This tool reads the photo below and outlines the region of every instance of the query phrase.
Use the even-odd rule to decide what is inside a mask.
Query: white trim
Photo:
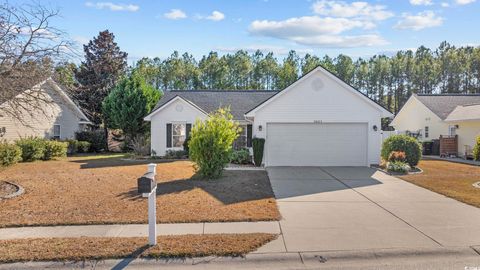
[[[283,90],[279,92],[266,101],[247,113],[244,117],[254,117],[255,113],[262,108],[266,106],[283,95],[288,91],[294,88],[302,81],[312,76],[316,72],[321,72],[339,84],[343,86],[348,90],[352,92],[356,95],[381,112],[383,117],[391,117],[394,115],[381,106],[362,94],[358,91],[337,77],[320,66],[319,66],[299,79]]]
[[[144,121],[151,121],[152,117],[159,112],[169,105],[178,100],[182,100],[183,101],[193,108],[206,115],[207,117],[208,115],[209,114],[193,103],[177,95],[166,103],[161,106],[151,113],[145,117],[144,116]]]
[[[184,141],[186,140],[187,136],[186,131],[187,133],[187,126],[188,122],[186,121],[170,121],[172,122],[167,122],[167,125],[170,124],[172,125],[172,131],[170,135],[171,139],[171,142],[172,146],[170,147],[166,147],[166,150],[184,150],[183,147],[183,142],[181,147],[174,147],[173,144],[173,140],[174,134],[173,136],[173,129],[174,131],[173,125],[178,125],[180,124],[185,126],[185,137]],[[174,135],[177,136],[178,137],[183,135]]]

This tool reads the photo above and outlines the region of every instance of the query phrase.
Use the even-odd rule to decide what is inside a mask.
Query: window
[[[425,126],[425,128],[424,132],[425,138],[428,138],[429,136],[429,127],[427,126]]]
[[[233,148],[237,150],[242,149],[247,147],[247,125],[240,125],[239,128],[240,130],[239,135],[233,144]]]
[[[53,126],[53,138],[56,139],[60,139],[61,131],[61,126],[57,124]]]
[[[449,136],[455,136],[456,134],[456,126],[452,125],[454,126],[449,126]]]
[[[183,147],[183,144],[186,138],[186,124],[184,123],[172,123],[172,147]]]

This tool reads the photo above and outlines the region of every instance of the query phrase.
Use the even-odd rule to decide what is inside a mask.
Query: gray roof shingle
[[[463,106],[467,105],[480,104],[480,94],[417,94],[416,96],[418,100],[422,103],[439,117],[443,120],[458,106]]]
[[[181,97],[197,106],[206,112],[210,113],[221,107],[229,106],[234,119],[237,120],[244,120],[244,114],[250,110],[276,94],[279,91],[265,90],[177,90],[173,91],[166,91],[152,111],[152,113],[177,96]]]

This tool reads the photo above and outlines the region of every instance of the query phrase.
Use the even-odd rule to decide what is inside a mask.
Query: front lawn
[[[147,200],[137,194],[137,178],[146,172],[148,161],[126,161],[121,159],[122,156],[78,156],[56,161],[21,163],[0,171],[0,179],[17,183],[24,187],[25,193],[19,197],[0,201],[0,227],[40,225],[146,223],[147,223]],[[194,172],[193,165],[190,161],[161,161],[157,167],[158,194],[157,201],[157,223],[191,222],[264,221],[271,220],[278,220],[280,217],[266,171],[226,171],[222,179],[206,181],[198,179]]]
[[[253,233],[251,234],[226,234],[194,235],[162,236],[158,237],[156,246],[149,247],[147,239],[139,237],[125,238],[96,238],[92,237],[72,238],[60,238],[5,240],[0,240],[0,263],[5,263],[25,261],[63,261],[67,260],[76,261],[109,259],[129,257],[160,258],[181,257],[222,256],[238,256],[246,254],[255,250],[266,243],[276,238],[275,234]]]
[[[460,201],[480,208],[480,189],[473,187],[472,184],[476,182],[480,181],[480,167],[475,166],[444,161],[430,160],[422,160],[418,165],[423,171],[423,173],[402,176],[398,176],[402,179],[417,185]]]

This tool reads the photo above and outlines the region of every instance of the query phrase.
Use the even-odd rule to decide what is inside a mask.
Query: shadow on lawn
[[[113,270],[119,270],[124,269],[134,260],[139,257],[140,257],[140,255],[150,247],[149,245],[145,245],[138,248],[138,249],[134,251],[125,258],[123,259],[117,264],[111,269]]]
[[[165,163],[174,162],[178,160],[168,160],[156,159],[134,160],[129,160],[122,156],[114,156],[116,157],[94,158],[90,159],[70,160],[69,162],[77,163],[81,164],[79,168],[83,169],[106,168],[111,167],[128,166],[145,165],[151,163]]]
[[[219,179],[213,180],[203,180],[196,174],[192,178],[186,179],[181,179],[165,182],[159,182],[157,185],[157,197],[172,194],[178,194],[196,189],[201,189],[214,197],[226,205],[249,201],[264,199],[275,199],[266,171],[225,171],[223,176]],[[134,200],[142,199],[141,194],[138,194],[136,189],[132,189],[117,196],[124,198]]]

